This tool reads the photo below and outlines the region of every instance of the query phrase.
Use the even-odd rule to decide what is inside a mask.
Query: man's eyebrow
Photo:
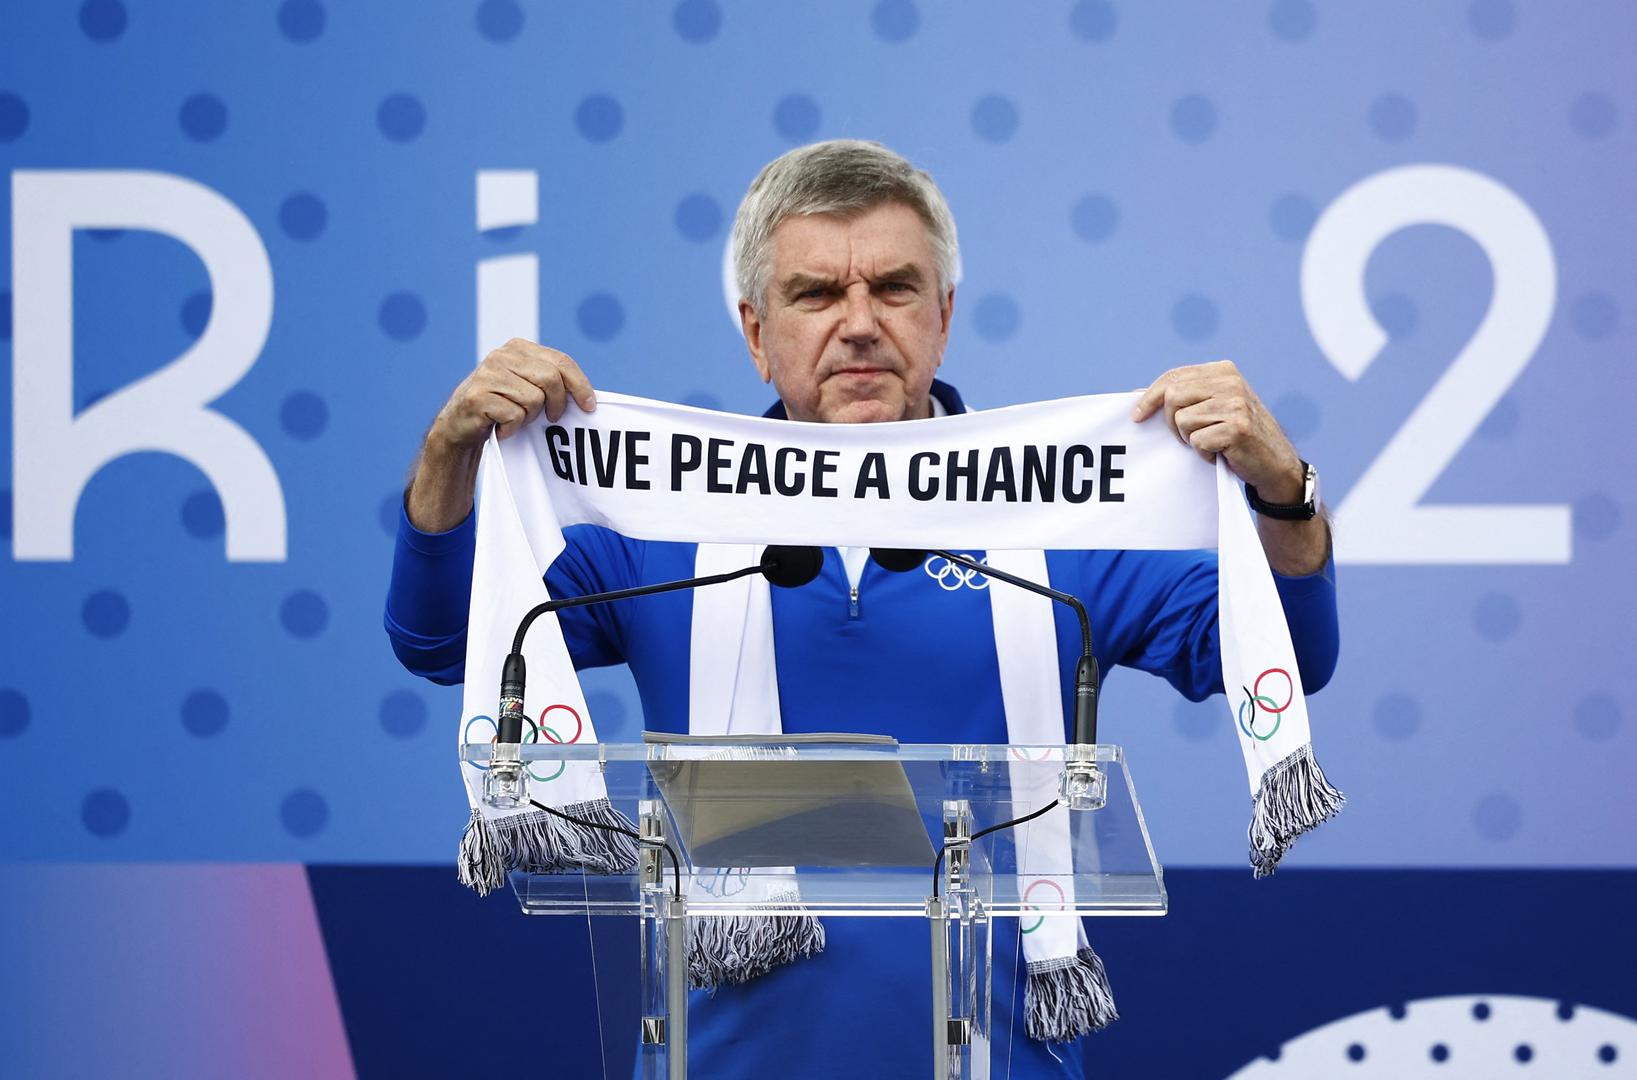
[[[786,277],[781,284],[781,291],[786,295],[793,296],[812,289],[826,289],[833,288],[836,284],[836,279],[830,276],[807,273],[798,271]]]
[[[907,263],[878,274],[874,279],[875,284],[899,283],[918,284],[924,282],[924,274],[920,266],[914,263]]]

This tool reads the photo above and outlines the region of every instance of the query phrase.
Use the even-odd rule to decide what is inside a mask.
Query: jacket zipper
[[[859,590],[857,586],[851,586],[849,595],[850,619],[857,619],[859,616]]]

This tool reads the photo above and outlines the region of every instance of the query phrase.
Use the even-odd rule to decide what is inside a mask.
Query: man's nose
[[[842,315],[841,338],[851,343],[871,343],[880,335],[875,300],[867,283],[856,283],[845,291],[842,304]]]

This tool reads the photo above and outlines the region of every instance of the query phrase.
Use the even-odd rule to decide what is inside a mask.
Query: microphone
[[[1073,609],[1078,619],[1082,640],[1082,654],[1077,664],[1075,682],[1075,715],[1072,741],[1062,783],[1061,800],[1072,809],[1099,809],[1106,803],[1106,778],[1096,766],[1094,758],[1097,735],[1097,712],[1100,674],[1093,650],[1093,640],[1089,617],[1082,602],[1073,595],[992,567],[961,554],[938,549],[924,550],[871,548],[870,557],[882,568],[892,572],[907,572],[920,566],[929,554],[1067,605]]]
[[[513,641],[512,650],[503,663],[495,745],[484,784],[484,802],[499,808],[515,808],[528,804],[527,775],[519,754],[525,722],[524,705],[526,666],[521,650],[528,631],[539,616],[560,610],[701,587],[760,574],[776,587],[797,588],[810,582],[821,572],[823,552],[814,546],[772,545],[765,547],[757,564],[730,572],[547,601],[529,610],[521,619]]]

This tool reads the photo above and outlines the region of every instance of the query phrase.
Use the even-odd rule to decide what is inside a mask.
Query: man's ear
[[[946,345],[952,323],[952,319],[955,299],[955,286],[951,285],[943,299],[941,314],[941,340]]]
[[[766,384],[771,381],[771,368],[763,348],[762,335],[762,321],[751,303],[746,299],[741,298],[738,305],[742,331],[753,361],[760,376]]]

